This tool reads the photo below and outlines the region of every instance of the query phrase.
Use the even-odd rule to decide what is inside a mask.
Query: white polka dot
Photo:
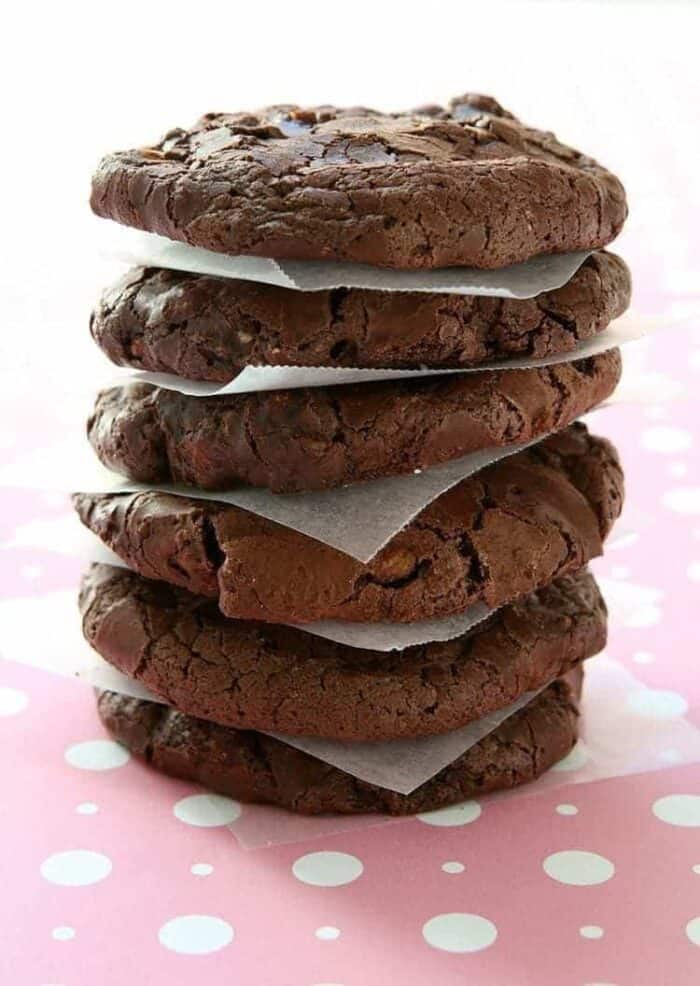
[[[25,693],[17,689],[6,687],[0,687],[0,717],[12,716],[18,714],[26,708],[28,704],[28,698]]]
[[[700,946],[700,916],[692,919],[686,924],[686,934],[691,943]]]
[[[84,815],[92,815],[96,814],[99,810],[98,806],[94,803],[90,802],[84,802],[77,805],[75,810],[77,814]]]
[[[688,567],[687,572],[689,579],[700,582],[700,561],[693,561]]]
[[[324,941],[329,941],[336,940],[340,935],[340,931],[338,928],[331,926],[321,926],[315,930],[315,935],[317,939]]]
[[[324,887],[336,887],[350,883],[359,878],[363,871],[363,864],[357,857],[343,852],[321,851],[300,856],[293,864],[292,871],[295,877],[302,882],[313,886]]]
[[[650,405],[645,410],[646,417],[652,420],[664,420],[667,416],[667,409],[661,405]]]
[[[108,857],[100,853],[88,850],[71,850],[50,855],[41,865],[40,872],[43,877],[51,883],[63,886],[83,886],[99,882],[108,876],[112,868],[112,863]]]
[[[67,941],[72,940],[75,936],[75,929],[69,926],[58,926],[52,930],[52,938],[57,941]]]
[[[668,471],[671,476],[675,478],[681,478],[688,474],[688,467],[686,463],[678,461],[669,464]]]
[[[647,718],[658,720],[668,720],[682,717],[687,710],[687,702],[682,696],[675,692],[666,690],[647,688],[640,688],[628,694],[626,702],[629,708],[636,713]]]
[[[643,370],[639,366],[633,378],[626,373],[620,386],[620,395],[623,401],[646,401],[650,393],[654,393],[656,400],[655,412],[647,415],[651,420],[662,421],[669,419],[669,403],[683,394],[686,388],[682,382],[665,373],[655,371]]]
[[[654,655],[650,652],[644,651],[638,651],[633,654],[633,659],[636,663],[644,665],[651,664],[655,659]]]
[[[191,866],[191,874],[199,876],[208,876],[213,872],[214,868],[211,864],[205,863],[196,863]]]
[[[456,861],[448,861],[443,863],[441,867],[442,871],[449,874],[458,874],[464,872],[465,868],[464,864],[460,862]]]
[[[700,864],[696,864],[692,866],[692,871],[697,874],[700,874]]]
[[[660,425],[651,427],[642,432],[641,441],[643,447],[648,450],[665,454],[676,454],[689,448],[692,444],[692,433],[680,428]]]
[[[550,768],[553,771],[563,771],[565,772],[578,770],[586,764],[589,758],[589,755],[582,741],[579,741],[569,754]]]
[[[20,570],[22,577],[30,581],[39,577],[42,572],[42,567],[38,565],[23,565]]]
[[[71,746],[65,751],[65,759],[69,765],[79,769],[98,771],[110,770],[124,765],[130,760],[130,754],[123,746],[111,740],[100,739],[82,742]]]
[[[581,937],[588,939],[599,939],[603,937],[604,931],[600,926],[592,925],[584,925],[579,930]]]
[[[635,531],[620,531],[619,533],[614,530],[608,542],[606,542],[606,548],[608,551],[628,548],[637,542],[640,537],[639,533]]]
[[[700,514],[700,487],[678,487],[665,493],[662,499],[663,504],[673,511],[685,515],[696,515]]]
[[[658,752],[658,759],[663,762],[669,764],[676,764],[683,761],[683,756],[679,750],[675,748],[668,748]]]
[[[422,930],[425,941],[434,948],[453,953],[475,952],[491,946],[497,938],[497,928],[491,921],[477,914],[455,912],[436,915],[425,923]]]
[[[571,804],[560,804],[556,806],[556,812],[563,816],[570,816],[578,814],[578,808]]]
[[[697,318],[697,303],[695,298],[686,298],[680,297],[670,303],[667,310],[670,318],[688,322]],[[690,271],[677,273],[669,271],[667,277],[669,286],[674,283],[679,287],[683,284],[689,285],[687,293],[695,293],[695,289],[692,284],[693,276]],[[689,328],[687,334],[693,340],[700,343],[700,328]],[[687,292],[681,289],[678,294],[683,295]]]
[[[628,578],[630,575],[630,569],[626,566],[616,565],[611,567],[611,577],[620,580]]]
[[[420,821],[431,826],[447,827],[460,826],[473,822],[480,817],[482,810],[477,801],[467,801],[460,804],[418,814],[414,816]]]
[[[215,916],[193,914],[174,917],[159,928],[158,938],[161,945],[174,952],[181,954],[196,955],[207,954],[218,951],[232,942],[234,938],[234,929],[227,921]]]
[[[657,799],[652,806],[653,814],[659,819],[671,825],[685,827],[700,827],[700,795],[682,794],[674,794]]]
[[[41,496],[43,502],[50,507],[61,507],[66,505],[66,496],[62,493],[54,491],[44,491]]]
[[[660,608],[653,603],[640,603],[623,615],[623,619],[625,627],[641,629],[654,626],[660,623],[662,614]]]
[[[599,854],[580,850],[565,850],[547,856],[543,862],[544,871],[551,878],[561,883],[576,886],[586,886],[598,884],[605,882],[613,876],[615,868],[612,862]]]
[[[212,827],[228,825],[237,820],[241,814],[241,807],[239,803],[227,797],[207,793],[184,797],[175,804],[173,811],[176,817],[181,821],[192,826],[203,827]]]

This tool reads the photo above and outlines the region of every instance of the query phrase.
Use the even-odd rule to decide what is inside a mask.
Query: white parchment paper
[[[494,730],[509,717],[532,701],[541,689],[524,693],[517,701],[462,728],[442,735],[412,739],[405,739],[375,743],[364,742],[352,743],[304,737],[292,737],[281,734],[269,734],[282,741],[359,779],[405,795],[409,794],[459,757]]]
[[[209,493],[177,485],[157,486],[164,491],[179,495],[228,503],[244,509],[293,529],[333,547],[363,562],[367,562],[425,507],[444,492],[484,467],[519,451],[533,443],[521,443],[500,448],[486,449],[416,473],[379,479],[330,490],[298,494],[275,494],[268,490],[248,487],[228,492]],[[127,482],[116,476],[104,488],[97,487],[102,492],[116,492],[134,489],[145,490],[150,487]]]
[[[275,734],[276,738],[365,781],[406,795],[428,780],[493,730],[505,719],[531,700],[535,693],[527,693],[512,705],[451,733],[414,740],[409,739],[380,743],[344,743],[312,738],[296,738]],[[87,684],[137,698],[166,704],[141,685],[113,667],[88,645],[82,634],[74,594],[71,608],[62,610],[60,623],[56,626],[54,640],[47,646],[45,629],[47,624],[36,612],[36,619],[27,621],[21,600],[18,608],[12,600],[0,604],[0,616],[10,637],[19,636],[20,625],[24,626],[21,645],[8,648],[10,659],[60,674],[78,678]],[[44,616],[48,616],[52,600],[47,598]],[[59,593],[61,607],[65,605],[65,593]],[[32,600],[38,607],[42,609],[42,600]]]
[[[440,494],[487,465],[524,448],[524,443],[493,449],[488,449],[409,475],[384,478],[329,491],[284,495],[274,494],[264,489],[242,488],[227,492],[208,492],[165,484],[156,488],[177,495],[230,503],[293,529],[342,551],[366,564],[405,525]],[[14,487],[112,493],[149,490],[154,487],[129,482],[102,467],[87,444],[76,431],[75,437],[47,448],[31,449],[10,463],[0,466],[0,487]],[[645,335],[650,326],[647,322],[640,335]]]
[[[103,258],[143,266],[153,266],[221,277],[255,281],[301,291],[317,291],[345,287],[387,291],[406,291],[494,296],[509,298],[528,298],[566,284],[592,251],[537,256],[526,262],[494,270],[480,270],[473,268],[445,268],[433,270],[394,270],[361,264],[326,261],[292,261],[243,256],[229,256],[171,240],[156,234],[133,229],[98,219],[98,245]]]
[[[408,623],[373,622],[361,623],[337,620],[318,621],[294,627],[309,633],[356,648],[387,652],[432,642],[441,642],[453,639],[465,633],[495,612],[482,603],[477,603],[462,613],[451,616]],[[83,559],[85,566],[95,562],[128,569],[127,565],[89,530],[81,526],[77,516],[73,516],[72,521],[76,529],[71,535],[71,549],[55,548],[46,537],[42,537],[42,547],[51,550],[59,550]],[[606,543],[606,552],[624,546],[639,538],[639,530],[649,526],[650,519],[636,518],[634,525],[618,524]]]
[[[129,481],[102,466],[85,440],[77,436],[47,449],[31,450],[11,464],[0,466],[0,486],[98,493],[124,493],[157,490],[179,496],[231,504],[288,527],[331,546],[363,562],[369,561],[392,537],[437,496],[482,468],[522,449],[533,442],[483,450],[417,473],[374,480],[328,491],[281,495],[262,489],[243,487],[235,490],[210,492],[172,484],[145,485]]]
[[[480,799],[481,815],[476,824],[488,824],[489,803],[495,801],[534,796],[571,785],[700,762],[700,730],[684,717],[664,719],[641,713],[646,703],[636,700],[650,691],[621,664],[602,655],[587,662],[580,721],[581,738],[572,752],[536,781],[522,787],[488,795]],[[244,805],[240,817],[228,827],[243,848],[250,849],[302,841],[341,832],[381,825],[416,824],[413,818],[391,818],[383,815],[299,817],[281,809],[254,805]],[[460,806],[420,813],[415,818],[419,823],[439,826],[446,818],[459,825]],[[474,818],[474,802],[465,802],[465,820]]]
[[[333,620],[318,621],[295,627],[311,634],[361,649],[386,652],[437,641],[448,641],[463,634],[496,611],[479,602],[462,613],[452,616],[403,624],[384,622],[355,623],[347,621]],[[82,527],[76,514],[73,519],[76,528],[73,540],[74,555],[83,559],[86,566],[93,562],[111,565],[129,570],[126,564],[88,529]],[[45,548],[52,548],[51,543],[44,543]]]
[[[662,718],[654,715],[652,701],[639,700],[651,692],[622,665],[602,655],[586,662],[580,741],[572,752],[534,783],[515,790],[486,796],[481,801],[485,813],[490,800],[537,795],[569,784],[582,783],[700,761],[700,731],[684,717]],[[142,687],[120,675],[93,652],[82,639],[77,618],[67,619],[71,603],[75,605],[74,593],[60,592],[40,598],[0,600],[0,621],[4,627],[3,643],[12,660],[77,677],[85,683],[130,694],[138,698],[153,698]],[[381,816],[331,816],[307,818],[271,806],[243,805],[240,817],[228,827],[245,849],[305,841],[322,835],[378,825],[410,823],[410,819]],[[440,824],[440,810],[416,816],[427,824]],[[351,771],[373,772],[375,767],[366,760],[351,765]],[[55,628],[47,638],[46,624]],[[445,755],[436,751],[436,763]],[[423,751],[423,766],[427,763],[427,751]],[[389,751],[389,760],[397,755]]]
[[[573,751],[535,782],[522,788],[488,795],[482,801],[484,807],[493,800],[535,795],[570,784],[587,783],[603,779],[700,762],[700,730],[684,717],[662,718],[653,716],[653,702],[640,701],[640,697],[653,693],[620,663],[602,655],[587,662],[581,711],[580,739]],[[302,818],[277,808],[250,805],[244,807],[240,818],[229,828],[246,849],[303,840],[350,829],[382,824],[397,824],[408,820],[373,816]],[[418,819],[429,824],[440,824],[439,810],[420,814]],[[363,771],[372,769],[371,762],[358,764]]]
[[[276,366],[248,366],[227,384],[206,383],[168,374],[125,369],[117,370],[113,383],[144,382],[195,397],[207,397],[310,387],[332,386],[468,373],[491,370],[509,370],[555,365],[589,357],[643,338],[655,329],[663,328],[668,323],[660,319],[645,318],[634,313],[627,313],[591,339],[582,341],[571,351],[536,359],[525,357],[489,361],[474,367],[451,369],[373,369],[326,367]]]
[[[601,656],[587,662],[583,705],[582,738],[573,753],[533,784],[512,792],[487,796],[481,803],[485,804],[494,798],[531,796],[551,788],[700,761],[700,731],[680,715],[671,719],[655,717],[653,700],[645,701],[646,687],[618,663]],[[73,588],[35,597],[10,597],[0,600],[0,625],[3,629],[0,648],[11,660],[80,678],[104,688],[118,687],[111,669],[95,655],[82,639],[76,609],[76,592]],[[304,818],[269,806],[243,805],[240,817],[229,827],[244,848],[297,842],[337,832],[406,821],[381,815]],[[62,521],[56,529],[42,525],[27,530],[20,543],[25,547],[74,554],[73,528]],[[638,625],[625,615],[637,596],[622,597],[611,590],[610,580],[602,580],[614,623],[619,627]],[[624,550],[655,518],[630,516],[627,511],[627,523],[633,525],[607,546]],[[418,817],[422,822],[439,824],[439,813],[429,812]],[[132,694],[143,699],[147,694],[133,681],[128,686]],[[648,607],[649,600],[643,595],[641,603]]]
[[[318,621],[302,625],[305,631],[337,642],[358,648],[388,652],[435,641],[447,641],[460,636],[496,611],[479,602],[462,613],[442,618],[404,623],[377,622],[363,623],[335,620]]]

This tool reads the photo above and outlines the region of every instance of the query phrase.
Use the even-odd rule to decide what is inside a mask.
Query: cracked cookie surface
[[[550,685],[525,708],[508,718],[494,731],[408,796],[369,784],[266,735],[257,732],[232,729],[186,715],[164,705],[130,698],[109,691],[97,694],[99,717],[112,736],[160,772],[196,783],[241,801],[273,804],[301,814],[343,813],[347,814],[372,812],[405,815],[441,808],[480,795],[533,781],[572,750],[577,738],[578,709],[583,673],[579,666]]]
[[[601,252],[591,255],[564,286],[531,299],[509,299],[468,295],[338,289],[333,291],[303,292],[254,282],[212,277],[156,268],[134,268],[104,292],[90,319],[93,338],[115,364],[215,383],[227,383],[247,365],[354,366],[366,368],[462,367],[508,357],[540,358],[567,352],[601,331],[629,307],[631,276],[624,262],[614,254]]]
[[[353,648],[289,627],[227,619],[213,602],[164,583],[151,582],[127,570],[94,564],[82,579],[80,602],[85,638],[104,659],[143,685],[155,696],[184,713],[231,727],[342,740],[385,740],[445,733],[511,704],[525,692],[537,690],[603,648],[606,635],[606,608],[593,578],[586,570],[566,576],[502,609],[460,637],[388,653]]]
[[[203,398],[136,383],[101,392],[88,423],[88,436],[102,464],[130,479],[145,483],[174,483],[210,490],[226,490],[241,484],[269,488],[276,492],[298,492],[337,487],[364,480],[409,473],[488,448],[529,442],[562,429],[607,398],[620,380],[621,362],[618,349],[583,360],[540,368],[475,372],[459,375],[330,387],[308,388]]]
[[[618,234],[627,213],[624,189],[618,179],[594,160],[558,142],[553,134],[526,127],[489,97],[465,93],[446,108],[426,107],[403,113],[382,113],[364,108],[273,106],[254,112],[207,114],[189,129],[174,128],[155,146],[107,154],[93,176],[91,205],[95,214],[196,246],[223,253],[295,259],[350,261],[397,268],[431,268],[463,265],[484,268],[503,267],[539,254],[602,248]]]
[[[590,435],[584,425],[578,423],[521,452],[505,458],[471,476],[433,501],[366,564],[317,540],[231,505],[155,492],[128,494],[76,494],[73,501],[83,522],[131,568],[146,577],[179,585],[199,595],[218,597],[221,610],[227,616],[281,623],[303,623],[323,619],[409,622],[462,612],[478,601],[494,608],[549,583],[553,579],[578,569],[602,551],[602,543],[620,511],[623,497],[623,477],[616,451],[607,440]]]

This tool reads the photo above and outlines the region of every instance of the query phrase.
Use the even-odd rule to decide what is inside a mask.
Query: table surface
[[[0,744],[13,755],[6,759],[2,813],[5,882],[13,887],[0,904],[4,940],[0,968],[22,968],[25,983],[118,986],[133,970],[147,983],[179,982],[183,976],[206,975],[208,983],[404,984],[465,982],[581,986],[588,983],[697,984],[700,959],[700,766],[673,767],[673,749],[655,772],[489,802],[481,811],[447,813],[439,826],[414,819],[245,852],[225,826],[236,809],[226,801],[201,804],[194,787],[161,777],[127,758],[102,734],[89,688],[35,669],[5,661],[0,668]],[[596,412],[593,427],[615,439],[626,464],[628,495],[624,516],[636,537],[625,536],[595,567],[615,588],[631,590],[623,620],[614,620],[607,652],[651,689],[646,715],[653,717],[683,716],[700,727],[696,610],[700,580],[700,481],[696,401],[688,400],[616,405]],[[60,551],[67,518],[65,500],[53,492],[4,493],[1,513],[3,653],[21,649],[21,625],[43,626],[48,639],[54,618],[75,619],[71,597],[80,562]],[[636,345],[629,355],[635,379],[669,395],[681,384],[690,394],[700,381],[700,331],[694,327]]]
[[[250,986],[414,986],[474,983],[485,986],[695,986],[700,980],[700,764],[674,765],[674,749],[666,750],[655,771],[515,796],[441,816],[439,825],[412,819],[245,851],[226,826],[237,810],[229,801],[203,800],[192,786],[160,777],[126,756],[104,737],[89,689],[82,684],[11,662],[22,650],[22,626],[45,633],[47,650],[55,645],[56,628],[75,617],[72,597],[81,564],[69,554],[72,536],[65,497],[49,492],[0,490],[0,651],[8,660],[0,663],[0,745],[5,757],[0,816],[4,892],[0,897],[0,981],[11,986],[119,986],[132,981],[150,986],[196,982]],[[84,233],[84,177],[102,146],[152,131],[210,100],[200,85],[211,70],[220,94],[230,69],[217,62],[159,89],[158,108],[141,98],[144,77],[156,88],[158,59],[130,78],[114,69],[135,38],[125,13],[122,50],[114,38],[81,48],[76,63],[55,38],[50,19],[32,41],[56,79],[56,93],[41,85],[35,112],[16,125],[31,148],[40,108],[48,100],[40,132],[62,149],[64,107],[99,104],[73,155],[54,154],[52,184],[63,189],[40,253],[20,195],[8,196],[5,206],[15,239],[1,274],[6,330],[0,339],[0,451],[10,465],[32,448],[46,451],[79,423],[104,365],[87,340],[84,315],[98,285],[111,278],[79,242]],[[633,532],[595,566],[625,605],[615,608],[607,653],[650,689],[642,706],[650,724],[681,715],[700,729],[697,610],[700,599],[699,322],[628,348],[628,396],[644,398],[597,411],[593,426],[616,441],[626,466],[628,495],[624,521]],[[536,60],[522,86],[522,115],[559,127],[625,174],[634,210],[619,246],[635,273],[635,306],[640,312],[675,318],[698,310],[696,220],[700,183],[685,117],[697,79],[677,56],[692,32],[679,29],[657,45],[645,9],[635,6],[636,47],[625,61],[609,57],[616,41],[599,31],[599,59],[567,75],[568,48],[552,47],[545,65]],[[476,54],[474,77],[516,104],[522,62]],[[322,98],[372,101],[371,92],[320,92],[313,60],[299,87]],[[25,154],[17,180],[46,188],[45,156]],[[431,64],[436,86],[455,88],[443,52],[444,38]],[[368,60],[366,86],[379,85],[385,64]],[[626,112],[621,119],[603,94],[624,92]],[[581,84],[583,68],[600,89],[587,100]],[[423,95],[381,98],[384,104],[426,100]],[[92,91],[87,77],[108,78],[97,97]],[[250,78],[257,52],[240,53]],[[649,139],[650,130],[673,134],[673,141]],[[246,101],[255,105],[274,97],[267,90]],[[568,110],[578,96],[576,120]],[[285,84],[275,77],[276,98]]]

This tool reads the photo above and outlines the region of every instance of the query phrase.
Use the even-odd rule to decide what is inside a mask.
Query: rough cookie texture
[[[171,129],[156,146],[110,154],[102,160],[93,178],[91,204],[96,214],[216,252],[284,258],[344,260],[400,268],[430,268],[459,265],[494,268],[525,260],[535,254],[601,248],[617,235],[627,214],[624,190],[619,180],[589,157],[558,142],[552,134],[526,127],[489,97],[467,94],[452,101],[447,109],[432,107],[391,115],[364,108],[273,106],[254,112],[206,114],[190,129]]]
[[[538,689],[605,647],[607,612],[593,577],[585,571],[566,576],[504,608],[459,638],[387,653],[351,648],[290,627],[231,620],[221,614],[215,603],[164,583],[152,582],[124,569],[94,564],[83,578],[80,596],[84,635],[90,644],[109,662],[177,710],[230,727],[348,740],[384,740],[445,733],[512,703],[525,692]]]
[[[551,684],[530,704],[409,795],[402,795],[359,780],[342,771],[261,733],[231,729],[183,714],[167,706],[106,692],[98,694],[99,717],[113,737],[156,769],[173,776],[196,782],[239,801],[273,804],[304,814],[381,812],[399,816],[440,808],[496,790],[510,788],[536,779],[571,750],[577,739],[578,704],[583,674],[579,667]]]
[[[327,618],[361,621],[412,621],[456,613],[481,600],[494,608],[580,568],[602,550],[602,542],[622,507],[623,478],[616,452],[607,440],[589,435],[583,424],[576,424],[532,447],[506,458],[464,480],[430,504],[367,564],[291,529],[229,505],[154,492],[130,494],[77,494],[73,499],[83,522],[134,570],[149,578],[172,582],[200,595],[217,597],[224,615],[280,623],[302,623]]]
[[[88,436],[98,456],[106,466],[134,480],[146,483],[174,482],[210,490],[224,490],[240,484],[267,487],[279,493],[329,488],[425,468],[486,448],[530,441],[561,429],[608,397],[619,381],[622,361],[617,349],[584,360],[540,368],[476,372],[458,375],[321,388],[306,388],[206,398],[189,396],[144,384],[132,384],[103,391],[88,422]]]
[[[114,363],[150,371],[170,373],[195,380],[224,383],[236,376],[245,365],[357,366],[366,368],[457,367],[476,365],[488,360],[518,356],[539,358],[570,351],[580,342],[597,334],[628,308],[632,282],[625,263],[613,254],[602,252],[591,255],[565,286],[526,300],[474,296],[341,289],[307,293],[254,282],[212,277],[156,268],[131,270],[104,293],[91,318],[91,332],[98,345]]]

